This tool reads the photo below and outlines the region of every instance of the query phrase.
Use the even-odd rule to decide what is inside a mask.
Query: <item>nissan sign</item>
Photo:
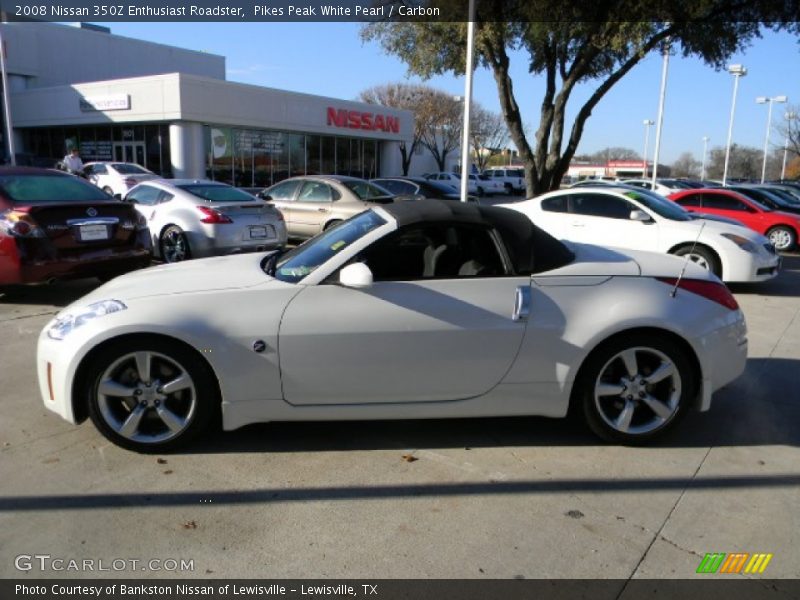
[[[399,117],[387,115],[328,107],[327,110],[327,125],[341,128],[358,129],[399,133]]]

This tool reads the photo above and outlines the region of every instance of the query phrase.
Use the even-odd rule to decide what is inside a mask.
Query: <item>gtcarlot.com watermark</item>
[[[20,571],[61,572],[116,572],[133,571],[172,572],[194,572],[194,559],[172,558],[151,558],[147,559],[135,558],[89,558],[57,557],[47,554],[20,554],[15,557],[14,562],[15,568]]]

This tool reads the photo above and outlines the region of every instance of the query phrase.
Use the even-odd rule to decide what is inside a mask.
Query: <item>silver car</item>
[[[262,200],[226,184],[201,180],[159,180],[149,180],[136,186],[125,196],[125,201],[131,202],[146,219],[153,238],[153,253],[166,262],[177,262],[191,258],[282,248],[288,242],[285,220],[279,211]]]

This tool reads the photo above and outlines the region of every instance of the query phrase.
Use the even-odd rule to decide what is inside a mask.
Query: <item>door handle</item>
[[[530,314],[531,294],[530,286],[517,286],[515,294],[515,299],[514,310],[512,316],[512,321],[527,321]]]
[[[326,208],[318,208],[317,210],[318,212],[327,213],[328,211],[328,209]]]
[[[576,222],[572,222],[571,225],[573,227],[584,227],[585,225],[584,223]]]

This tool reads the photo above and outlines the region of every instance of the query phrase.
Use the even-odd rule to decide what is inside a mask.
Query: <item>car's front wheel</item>
[[[696,376],[690,359],[682,347],[670,339],[644,334],[630,334],[614,338],[598,347],[590,356],[583,368],[576,389],[588,425],[597,435],[606,440],[626,444],[642,444],[660,436],[676,424],[686,411],[696,391]]]
[[[779,251],[784,251],[789,250],[794,247],[797,241],[795,232],[787,226],[777,226],[767,231],[767,236],[771,244]]]
[[[158,339],[139,338],[134,341],[122,340],[111,344],[93,358],[86,371],[84,392],[88,400],[89,416],[100,433],[112,442],[126,449],[148,453],[170,451],[186,443],[208,427],[216,404],[216,384],[210,369],[199,356],[177,343]]]
[[[688,260],[709,271],[718,277],[722,278],[722,270],[720,260],[713,251],[703,246],[692,246],[688,245],[679,248],[674,251],[674,255],[682,257],[688,257]]]
[[[191,252],[187,237],[180,227],[174,225],[170,225],[162,232],[159,242],[159,248],[161,257],[165,262],[170,263],[180,262],[191,258]]]

